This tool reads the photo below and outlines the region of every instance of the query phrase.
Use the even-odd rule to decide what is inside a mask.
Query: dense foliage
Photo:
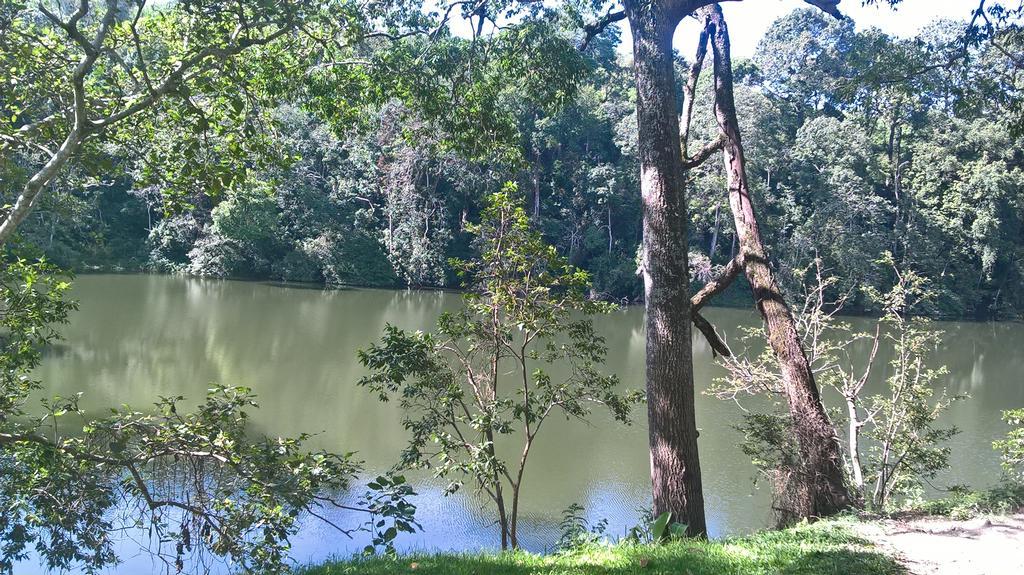
[[[994,447],[1001,452],[1003,467],[1007,474],[1012,478],[1019,481],[1024,481],[1024,409],[1006,410],[1002,415],[1004,420],[1011,428],[1006,437],[994,442]]]
[[[466,478],[495,501],[503,547],[516,547],[520,490],[531,445],[551,414],[584,420],[598,403],[624,422],[640,394],[622,392],[599,368],[607,351],[586,315],[611,310],[605,300],[639,301],[637,255],[643,234],[649,326],[686,329],[647,332],[652,456],[689,441],[686,466],[674,470],[652,457],[655,509],[664,484],[694,477],[693,500],[675,503],[702,509],[693,412],[689,324],[706,320],[688,313],[686,281],[708,282],[737,252],[721,166],[680,160],[671,104],[655,113],[672,135],[665,142],[638,136],[635,108],[654,98],[672,103],[671,50],[662,50],[657,98],[635,96],[632,63],[621,57],[611,9],[596,23],[605,3],[453,2],[444,9],[415,2],[175,0],[0,1],[0,248],[0,479],[0,574],[34,552],[50,569],[96,571],[116,561],[112,532],[148,528],[154,554],[177,572],[215,556],[250,572],[281,572],[300,517],[332,506],[370,515],[371,551],[416,528],[404,476],[377,478],[357,507],[344,504],[360,466],[349,456],[304,449],[305,436],[273,440],[251,436],[246,411],[256,406],[248,388],[218,386],[192,411],[181,397],[158,398],[147,412],[122,407],[101,418],[87,417],[74,397],[37,401],[31,373],[74,306],[60,268],[130,270],[357,285],[467,288],[462,311],[440,317],[436,335],[393,329],[359,357],[371,374],[361,381],[384,400],[399,397],[411,439],[400,465],[432,469],[456,490]],[[810,320],[800,319],[822,379],[848,402],[849,468],[859,493],[879,507],[947,466],[950,431],[936,424],[948,401],[931,393],[941,373],[922,362],[937,337],[917,315],[993,318],[1019,316],[1024,308],[1024,193],[1020,5],[1013,9],[981,3],[969,25],[941,21],[906,41],[813,11],[797,11],[772,25],[752,60],[736,65],[736,97],[748,161],[745,169],[772,254],[758,247],[791,293],[807,287],[801,269],[812,259],[836,278],[818,286]],[[883,394],[861,397],[865,379],[828,366],[842,349],[820,338],[838,308],[883,314],[881,340],[895,352]],[[792,460],[792,419],[768,415],[748,419],[753,455],[773,473],[819,473]],[[778,387],[777,355],[729,359],[737,391]],[[716,142],[710,79],[694,76],[697,114],[684,113],[687,140]],[[1020,462],[1016,430],[998,445],[1012,474]],[[654,171],[648,156],[641,187],[637,159],[655,147],[672,152]],[[461,38],[447,26],[455,9],[475,28]],[[655,258],[656,235],[674,235],[669,258]],[[498,447],[516,434],[519,457],[505,459]],[[646,61],[638,50],[635,82],[644,95]],[[674,306],[658,301],[663,278],[674,286]],[[681,405],[665,401],[665,382],[683,389]],[[702,510],[687,520],[692,535],[705,532]],[[833,15],[839,0],[806,0]],[[666,349],[670,370],[651,369]],[[861,460],[860,432],[873,446]],[[735,135],[724,155],[741,148]],[[819,400],[811,378],[803,388]]]
[[[122,167],[122,176],[62,180],[39,208],[25,233],[57,263],[79,269],[146,269],[206,275],[386,286],[457,286],[448,258],[473,253],[466,227],[510,173],[515,173],[531,220],[571,263],[591,271],[598,296],[636,301],[642,297],[635,261],[641,231],[630,64],[617,54],[617,33],[613,29],[589,43],[582,61],[560,55],[561,44],[514,58],[478,55],[475,41],[448,37],[428,61],[436,79],[407,81],[389,96],[344,102],[357,74],[312,75],[309,87],[292,90],[289,104],[212,100],[205,114],[237,105],[240,115],[223,114],[219,130],[202,131],[197,155],[171,171],[178,146],[196,140],[180,121],[167,121],[145,137],[156,142],[141,147],[135,137],[90,153],[90,165]],[[771,26],[753,60],[737,64],[737,101],[751,172],[772,253],[784,277],[817,256],[841,279],[834,293],[863,293],[859,288],[886,284],[892,273],[874,262],[885,249],[932,280],[938,296],[927,312],[941,316],[1014,317],[1023,309],[1024,148],[1004,99],[991,96],[1007,88],[1008,55],[991,44],[966,44],[964,23],[939,22],[905,41],[809,10],[795,12]],[[735,250],[718,164],[712,162],[691,173],[691,259],[699,281]],[[244,180],[203,185],[212,179],[187,167],[192,164],[230,172],[242,153],[258,158],[257,149],[271,152],[277,161],[245,161]],[[494,43],[565,37],[554,15],[546,29],[510,32]],[[447,96],[457,80],[441,75],[470,68],[475,92],[456,102]],[[393,67],[407,66],[405,48],[360,47]],[[715,125],[699,101],[691,140],[711,139]],[[13,194],[19,162],[5,164],[4,194]],[[525,61],[532,61],[536,82],[514,82]],[[465,141],[466,121],[491,135]],[[878,311],[858,294],[848,311]],[[555,78],[543,74],[552,65],[572,71]],[[711,98],[709,78],[698,87],[698,98]],[[328,106],[324,89],[339,93]]]

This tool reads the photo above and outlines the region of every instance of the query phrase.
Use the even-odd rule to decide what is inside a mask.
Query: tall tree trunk
[[[610,203],[606,206],[607,214],[608,240],[608,253],[610,254],[612,251],[614,242],[612,222],[612,213]]]
[[[535,219],[539,217],[541,208],[541,191],[540,187],[541,167],[541,159],[539,149],[535,147],[534,150],[534,162],[532,172],[533,196],[533,218]]]
[[[851,499],[844,477],[838,439],[834,427],[826,413],[790,309],[786,303],[770,268],[753,207],[745,167],[744,155],[735,108],[728,30],[720,7],[716,4],[702,9],[711,32],[715,77],[715,111],[720,130],[725,139],[724,158],[729,190],[729,199],[735,222],[745,273],[752,287],[756,306],[763,318],[769,342],[779,361],[783,384],[804,468],[793,480],[800,500],[792,502],[799,508],[790,510],[799,517],[817,517],[831,515],[850,505]]]
[[[643,252],[642,269],[645,287],[646,329],[646,380],[654,514],[671,512],[673,521],[685,523],[690,536],[706,535],[706,529],[695,416],[688,263],[687,220],[679,126],[677,118],[673,64],[672,35],[679,21],[688,11],[688,3],[626,0],[625,9],[632,30],[637,99],[637,108],[643,215]]]
[[[715,253],[717,249],[718,240],[720,225],[720,206],[716,206],[715,215],[715,221],[712,238],[710,244],[708,253],[709,259],[713,261]]]
[[[863,424],[860,419],[859,412],[856,401],[856,396],[850,395],[846,395],[845,400],[847,405],[848,415],[848,447],[852,477],[853,477],[854,487],[859,494],[863,494],[864,484],[862,466],[860,458],[860,430]]]

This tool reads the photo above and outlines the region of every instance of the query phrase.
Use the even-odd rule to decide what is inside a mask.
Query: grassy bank
[[[633,545],[595,546],[572,552],[544,556],[522,552],[506,553],[428,554],[405,555],[394,559],[376,558],[333,562],[299,571],[303,575],[398,575],[402,574],[433,575],[762,575],[875,575],[904,573],[899,565],[853,533],[844,521],[829,521],[811,525],[804,525],[781,531],[766,531],[751,536],[720,541],[686,541],[660,545]]]

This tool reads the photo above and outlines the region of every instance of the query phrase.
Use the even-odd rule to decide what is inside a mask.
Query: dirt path
[[[873,541],[884,550],[893,554],[915,575],[1024,575],[1024,513],[1003,517],[980,518],[964,521],[930,517],[886,520],[863,525],[859,529],[863,536]]]

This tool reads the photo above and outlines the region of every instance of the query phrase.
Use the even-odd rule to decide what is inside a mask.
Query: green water
[[[312,445],[336,451],[357,451],[369,473],[381,472],[393,464],[406,439],[394,404],[382,404],[355,383],[362,373],[354,353],[377,338],[387,322],[406,328],[430,329],[437,314],[460,304],[456,295],[433,292],[358,290],[325,291],[251,282],[211,281],[159,276],[86,275],[76,279],[74,296],[81,302],[62,343],[50,351],[38,373],[50,395],[84,391],[83,407],[98,414],[114,405],[148,406],[160,395],[200,399],[212,382],[252,387],[262,406],[252,417],[258,431],[272,436],[316,432]],[[636,521],[636,510],[647,504],[649,481],[645,409],[639,408],[634,426],[624,428],[598,416],[590,426],[558,421],[539,438],[527,470],[522,540],[527,547],[542,550],[554,542],[562,509],[575,502],[584,506],[592,519],[609,518],[611,532],[617,534]],[[934,359],[950,369],[942,384],[949,393],[969,393],[973,398],[955,405],[947,420],[964,431],[951,443],[953,470],[937,484],[964,483],[982,487],[999,479],[999,466],[990,442],[1005,430],[998,420],[999,409],[1024,406],[1024,324],[942,323],[948,337]],[[739,436],[732,428],[740,414],[734,404],[699,395],[697,408],[708,523],[713,537],[744,532],[769,524],[768,493],[752,485],[754,470],[738,448]],[[460,549],[494,544],[497,536],[485,501],[468,492],[443,498],[439,482],[416,476],[419,516],[424,532],[400,541],[405,548]],[[632,307],[597,320],[609,347],[607,370],[618,374],[626,386],[641,387],[643,382],[644,349],[642,308]],[[310,519],[295,542],[294,557],[302,562],[350,552],[363,546]],[[740,326],[756,325],[758,318],[746,310],[710,309],[707,317],[735,343]],[[697,386],[700,390],[722,374],[704,341],[694,342]],[[145,556],[136,556],[114,572],[135,573],[152,563]],[[851,320],[867,327],[871,320]]]

